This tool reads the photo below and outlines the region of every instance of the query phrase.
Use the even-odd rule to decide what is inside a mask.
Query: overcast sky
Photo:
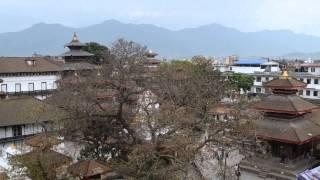
[[[59,23],[67,26],[80,27],[100,23],[105,20],[114,19],[127,23],[142,23],[153,24],[172,29],[179,29],[187,27],[193,27],[212,23],[216,23],[236,28],[242,31],[256,31],[266,29],[288,29],[296,32],[316,35],[320,36],[320,0],[0,0],[0,32],[18,31],[39,22],[52,23]]]

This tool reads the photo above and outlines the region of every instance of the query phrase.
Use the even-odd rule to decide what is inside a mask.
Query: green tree
[[[85,50],[93,54],[95,54],[94,55],[93,59],[94,63],[100,64],[104,62],[105,61],[107,61],[110,56],[110,53],[109,48],[96,42],[90,42],[85,44],[88,46],[84,47],[84,51]]]
[[[242,89],[245,93],[250,90],[251,86],[253,86],[254,81],[254,77],[249,75],[238,73],[234,73],[230,75],[228,75],[228,78],[231,84],[236,90],[240,92],[241,90]]]

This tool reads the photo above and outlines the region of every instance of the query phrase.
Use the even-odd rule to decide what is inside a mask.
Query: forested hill
[[[195,55],[222,56],[234,54],[242,56],[280,56],[286,54],[320,52],[320,37],[294,33],[286,30],[276,31],[242,32],[216,24],[212,24],[195,28],[189,28],[176,31],[170,30],[152,25],[144,24],[126,24],[113,20],[109,20],[100,24],[92,25],[87,27],[77,28],[66,27],[58,24],[51,24],[39,23],[27,29],[17,32],[4,33],[0,34],[0,56],[28,56],[34,53],[46,55],[58,55],[65,51],[64,44],[70,41],[72,36],[73,32],[77,32],[80,38],[84,42],[95,41],[109,46],[115,39],[122,38],[132,40],[147,46],[151,49],[158,52],[161,56],[169,58],[189,57]]]

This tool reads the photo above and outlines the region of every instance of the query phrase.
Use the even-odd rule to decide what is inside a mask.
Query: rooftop
[[[304,88],[308,85],[307,84],[294,78],[284,79],[280,78],[278,79],[274,79],[270,81],[265,83],[264,86],[264,87],[274,89],[297,89]]]
[[[53,62],[55,60],[49,60],[48,58],[42,57],[0,57],[0,73],[19,73],[40,72],[56,72],[61,71],[63,70],[63,66],[59,66]]]
[[[66,52],[59,56],[66,57],[70,57],[72,56],[77,57],[75,56],[79,57],[83,57],[94,56],[94,54],[88,52],[83,50],[71,50],[67,52]]]
[[[271,117],[265,116],[263,119],[257,120],[257,128],[256,130],[257,136],[262,137],[266,139],[275,140],[287,143],[302,144],[320,135],[320,119],[317,117],[320,117],[320,111],[315,111],[317,112],[310,113],[290,119],[277,117]]]
[[[110,169],[110,168],[103,164],[95,160],[82,160],[68,167],[68,172],[73,175],[79,177],[89,177],[105,173],[113,170]]]
[[[300,64],[301,67],[320,67],[320,63],[306,63],[304,64]]]
[[[234,62],[236,63],[233,64],[238,65],[248,65],[246,64],[251,65],[258,65],[268,62],[268,60],[266,59],[240,59]]]
[[[8,99],[0,100],[0,127],[16,125],[30,124],[51,121],[57,121],[64,118],[64,114],[62,110],[58,108],[41,101],[29,96],[22,96],[20,97],[11,97]]]
[[[256,109],[259,110],[266,112],[285,113],[296,115],[301,114],[307,113],[319,108],[319,107],[309,102],[304,100],[298,96],[296,95],[270,95],[264,99],[260,102],[258,102],[255,106]]]

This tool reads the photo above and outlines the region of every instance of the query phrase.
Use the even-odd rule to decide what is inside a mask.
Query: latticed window
[[[20,136],[22,136],[22,126],[18,125],[16,126],[14,126],[12,127],[13,137]]]

